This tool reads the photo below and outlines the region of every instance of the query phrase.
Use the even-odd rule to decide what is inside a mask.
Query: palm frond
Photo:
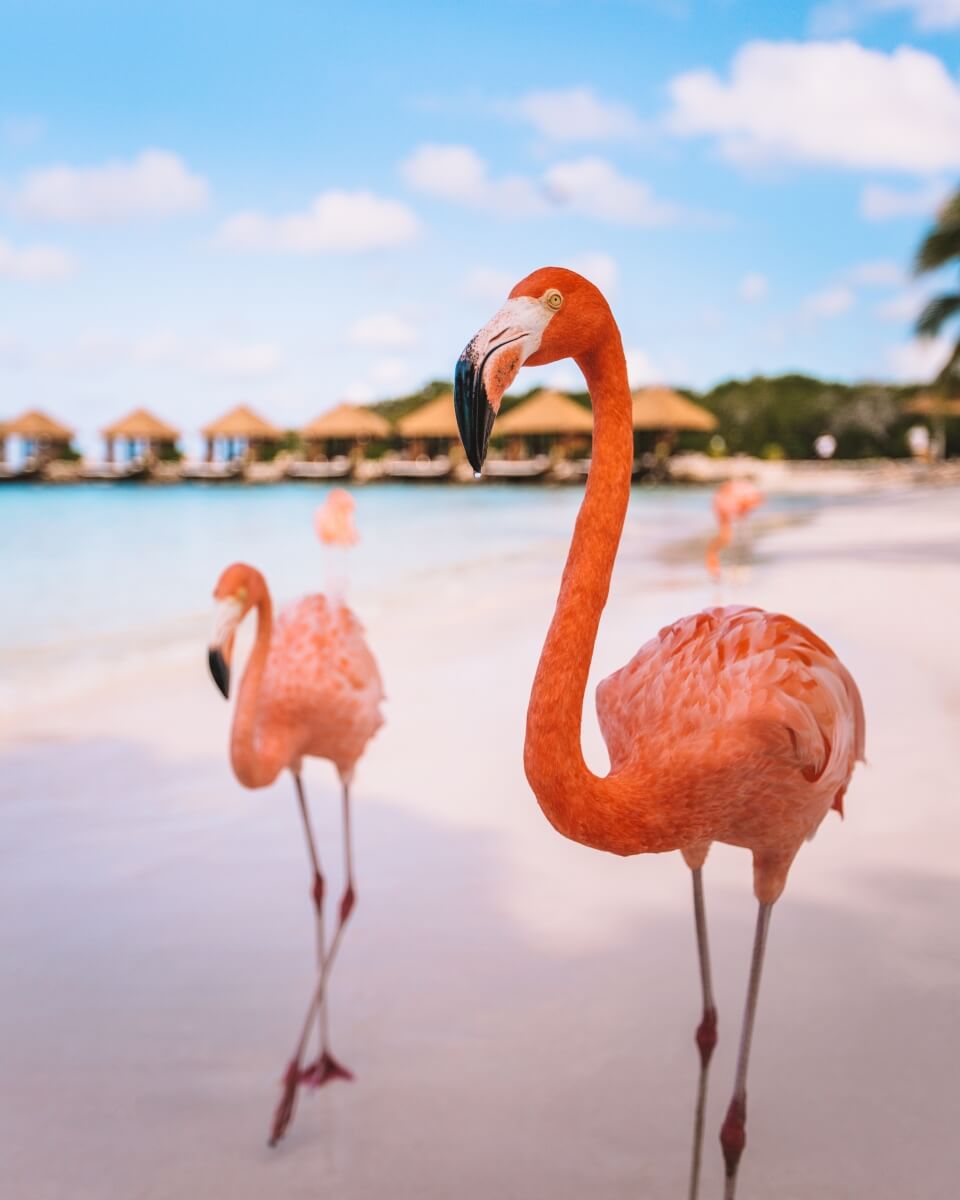
[[[918,335],[928,337],[936,336],[945,321],[960,311],[960,293],[950,293],[936,297],[929,301],[918,318],[916,324],[916,331]]]

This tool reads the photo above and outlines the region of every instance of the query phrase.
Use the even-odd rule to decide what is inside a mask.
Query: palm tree
[[[946,203],[938,214],[935,224],[925,237],[916,254],[915,273],[920,275],[936,270],[954,261],[960,268],[960,191],[957,191]],[[947,322],[960,314],[960,290],[953,290],[935,297],[929,301],[917,320],[916,331],[922,337],[935,337]],[[935,383],[946,393],[951,390],[951,384],[960,367],[960,337]]]

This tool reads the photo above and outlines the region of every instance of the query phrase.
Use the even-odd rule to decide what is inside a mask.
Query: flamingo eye
[[[545,307],[552,311],[556,312],[563,305],[563,295],[556,289],[549,289],[543,296],[541,301]]]

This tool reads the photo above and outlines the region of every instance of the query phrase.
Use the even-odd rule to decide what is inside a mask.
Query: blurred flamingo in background
[[[706,555],[706,566],[712,577],[717,580],[720,575],[719,551],[729,545],[732,537],[733,523],[744,519],[765,500],[764,494],[753,484],[746,480],[728,480],[719,486],[714,494],[712,507],[718,526],[718,532],[709,544]]]
[[[745,1137],[747,1067],[769,920],[795,855],[832,808],[840,808],[856,762],[864,753],[864,715],[858,690],[850,674],[823,640],[790,617],[745,607],[715,608],[681,619],[647,642],[627,665],[598,685],[596,707],[612,765],[609,775],[598,778],[585,764],[580,742],[584,692],[629,500],[633,456],[631,395],[619,329],[602,294],[584,278],[565,269],[539,269],[516,286],[506,303],[467,346],[456,367],[455,402],[463,446],[475,471],[480,472],[502,396],[524,363],[539,366],[572,356],[585,375],[594,408],[593,459],[554,613],[534,681],[527,717],[525,760],[526,776],[547,818],[560,833],[589,847],[622,855],[680,850],[693,874],[694,905],[703,997],[703,1016],[697,1034],[702,1066],[689,1194],[697,1195],[706,1069],[717,1037],[701,873],[710,845],[715,840],[752,850],[758,917],[734,1090],[721,1133],[726,1171],[725,1197],[732,1198]]]
[[[359,537],[354,521],[355,500],[351,494],[342,488],[331,489],[325,501],[316,511],[314,521],[315,529],[318,537],[325,545],[347,547],[356,545]]]
[[[257,610],[256,639],[240,685],[230,741],[230,761],[238,781],[247,788],[269,787],[284,768],[292,773],[313,872],[312,895],[316,913],[319,982],[293,1056],[284,1075],[282,1095],[271,1130],[270,1145],[278,1143],[292,1118],[297,1091],[302,1081],[318,1087],[332,1080],[353,1078],[329,1051],[325,988],[346,925],[356,901],[353,869],[350,816],[350,790],[356,764],[383,720],[380,710],[383,692],[379,670],[356,617],[345,604],[329,602],[322,594],[305,596],[282,611],[274,621],[270,594],[262,574],[252,567],[238,562],[224,570],[213,593],[217,603],[216,626],[209,650],[209,667],[224,697],[229,697],[230,667],[236,629],[249,611]],[[302,761],[307,756],[332,761],[341,780],[345,876],[336,929],[328,952],[325,948],[324,917],[324,880],[302,782]],[[304,1069],[302,1062],[314,1014],[318,1012],[320,1046],[316,1062]]]

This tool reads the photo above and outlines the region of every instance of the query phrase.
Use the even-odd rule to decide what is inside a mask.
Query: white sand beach
[[[689,879],[679,855],[619,861],[562,841],[545,823],[523,779],[521,756],[526,699],[564,558],[569,517],[548,538],[516,535],[507,503],[495,516],[512,535],[508,553],[395,586],[389,604],[358,604],[387,683],[387,724],[361,764],[355,789],[358,904],[332,984],[333,1046],[357,1078],[302,1098],[291,1134],[277,1151],[266,1149],[269,1118],[315,974],[306,859],[289,778],[258,794],[240,789],[226,763],[229,710],[207,677],[203,634],[145,665],[139,658],[63,698],[54,691],[7,715],[0,740],[2,836],[0,974],[0,1195],[22,1200],[172,1200],[187,1197],[377,1199],[598,1197],[675,1200],[685,1194],[697,1061],[693,1038],[699,1004]],[[960,1060],[955,1030],[960,972],[960,798],[956,765],[960,711],[960,492],[946,487],[838,498],[801,520],[760,520],[751,561],[714,589],[695,555],[653,553],[631,518],[599,639],[593,682],[621,664],[665,622],[714,602],[754,603],[796,615],[831,643],[859,680],[867,711],[869,766],[857,770],[842,821],[832,816],[799,858],[774,918],[754,1049],[741,1200],[953,1200],[960,1160],[954,1129]],[[708,861],[706,883],[720,1014],[720,1043],[713,1064],[702,1196],[720,1195],[719,1127],[729,1094],[754,916],[748,855],[719,846]],[[339,883],[339,806],[331,768],[311,763],[306,779],[335,893]],[[584,736],[590,765],[602,770],[605,755],[588,695]]]

